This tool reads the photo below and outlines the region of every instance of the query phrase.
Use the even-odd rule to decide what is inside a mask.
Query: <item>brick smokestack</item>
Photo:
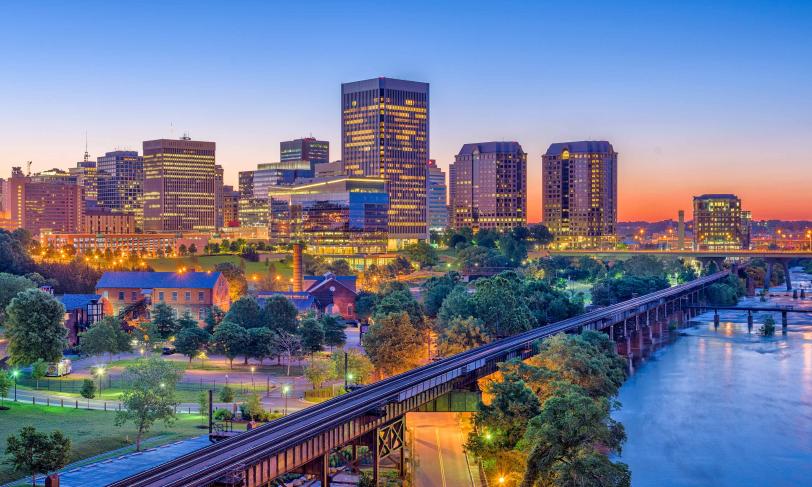
[[[303,274],[302,251],[302,243],[295,243],[293,246],[293,292],[303,292]]]

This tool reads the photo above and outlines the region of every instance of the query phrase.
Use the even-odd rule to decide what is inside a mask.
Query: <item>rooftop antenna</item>
[[[32,161],[30,161],[30,160],[26,162],[27,170],[27,176],[29,176],[31,175],[31,171]]]
[[[85,136],[85,149],[83,162],[88,162],[89,158],[88,147],[88,138],[87,131],[86,129]]]
[[[174,126],[173,122],[170,122],[170,137],[173,138],[174,138]]]
[[[181,136],[181,140],[191,140],[191,138],[188,131],[184,132],[182,138]]]

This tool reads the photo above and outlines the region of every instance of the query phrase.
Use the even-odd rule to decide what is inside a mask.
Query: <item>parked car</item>
[[[167,346],[162,348],[162,355],[171,355],[176,353],[176,349],[173,347]]]

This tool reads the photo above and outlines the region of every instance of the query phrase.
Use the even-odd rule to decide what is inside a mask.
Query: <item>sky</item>
[[[556,1],[498,2],[408,1],[262,2],[234,1],[28,2],[11,0],[0,3],[0,177],[30,159],[33,171],[75,165],[85,150],[85,132],[92,157],[120,148],[140,150],[142,140],[184,135],[217,142],[217,163],[224,165],[226,184],[236,184],[237,172],[279,159],[279,141],[310,135],[331,141],[331,159],[340,159],[340,83],[382,76],[430,82],[431,156],[445,169],[464,143],[516,139],[528,154],[528,204],[530,221],[541,220],[541,156],[550,143],[577,140],[609,140],[619,154],[619,219],[624,221],[673,219],[681,208],[690,216],[691,196],[704,193],[737,193],[756,219],[812,219],[812,1]]]

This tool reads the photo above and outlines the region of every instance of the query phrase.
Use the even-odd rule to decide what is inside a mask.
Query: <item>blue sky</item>
[[[278,158],[278,141],[311,134],[330,140],[333,159],[340,158],[339,83],[386,75],[431,83],[431,153],[445,167],[463,143],[493,140],[518,140],[529,154],[530,215],[539,215],[540,156],[551,142],[584,139],[609,139],[620,154],[620,215],[622,219],[665,219],[690,206],[690,196],[704,192],[738,192],[757,218],[812,218],[808,195],[812,156],[806,146],[812,138],[812,2],[284,2],[74,2],[4,2],[0,9],[0,176],[7,176],[11,167],[32,159],[35,170],[72,165],[82,155],[86,130],[92,156],[120,147],[139,149],[142,140],[183,134],[218,142],[218,162],[226,167],[226,182],[236,182],[236,172]]]

